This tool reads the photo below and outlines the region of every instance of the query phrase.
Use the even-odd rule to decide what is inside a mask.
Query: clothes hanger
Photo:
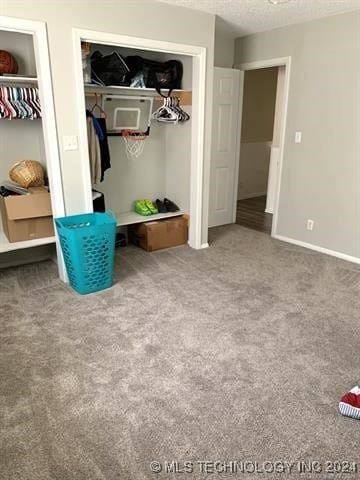
[[[170,107],[170,101],[169,97],[164,97],[163,101],[163,105],[158,108],[153,114],[152,117],[153,118],[160,122],[175,123],[179,122],[178,121],[178,116]]]
[[[98,108],[100,113],[100,118],[103,114],[103,116],[106,120],[107,116],[107,114],[106,113],[98,103],[98,95],[99,94],[95,93],[95,103],[93,107],[92,108],[91,112],[94,114],[94,110],[97,108]],[[100,97],[101,99],[101,94]]]
[[[23,96],[23,91],[24,89],[20,87],[16,87],[16,91],[15,89],[17,101],[24,111],[24,115],[23,118],[30,119],[34,119],[34,117],[33,110],[29,104]]]

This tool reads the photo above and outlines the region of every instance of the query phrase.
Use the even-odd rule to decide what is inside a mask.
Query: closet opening
[[[62,279],[66,277],[61,254],[57,244],[52,217],[64,216],[64,204],[53,100],[46,30],[45,23],[0,16],[0,41],[2,53],[0,84],[0,136],[1,156],[0,160],[1,212],[0,235],[0,268],[43,260],[57,255],[59,274]],[[23,168],[12,168],[18,163],[24,160],[32,160]],[[33,184],[38,186],[24,185],[34,175]],[[25,187],[19,195],[19,185]],[[40,195],[35,202],[34,197],[35,193]]]
[[[202,187],[205,79],[206,51],[202,48],[94,32],[74,30],[74,42],[77,79],[78,107],[81,112],[80,143],[81,154],[87,176],[84,182],[87,194],[87,207],[90,212],[104,201],[105,207],[115,213],[119,232],[126,233],[129,226],[166,218],[185,216],[189,226],[188,244],[194,248],[201,248],[202,202]],[[130,75],[136,62],[145,60],[145,67],[140,71],[145,73],[148,65],[170,63],[175,70],[175,79],[182,69],[181,81],[172,83],[173,90],[166,88],[159,90],[156,78],[153,85],[145,75]],[[107,77],[101,69],[97,73],[93,61],[91,74],[89,67],[90,58],[109,58],[117,67],[118,78]],[[101,132],[99,139],[100,153],[91,141],[97,121],[102,126],[107,145],[102,145]],[[141,202],[144,198],[152,201],[155,209],[151,209],[151,215],[143,215]]]

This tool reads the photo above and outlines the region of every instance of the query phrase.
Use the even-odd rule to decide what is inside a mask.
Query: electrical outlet
[[[306,226],[307,230],[312,231],[314,226],[314,221],[310,219],[308,219],[307,222]]]

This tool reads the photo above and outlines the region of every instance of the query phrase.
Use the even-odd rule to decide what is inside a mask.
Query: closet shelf
[[[37,84],[38,80],[37,77],[33,77],[21,76],[13,75],[15,76],[0,76],[0,84],[10,84],[8,85],[15,84]]]
[[[137,223],[148,222],[168,218],[179,216],[181,216],[185,213],[181,211],[165,213],[161,213],[148,216],[144,216],[132,211],[116,213],[117,221],[117,226],[124,226],[133,224]]]
[[[55,243],[55,237],[51,237],[35,239],[31,240],[10,243],[4,233],[0,229],[0,253],[3,253],[11,251],[24,249],[48,244]]]
[[[153,96],[157,100],[162,100],[162,98],[157,91],[153,88],[138,88],[123,86],[102,86],[91,84],[84,84],[85,89],[85,93],[87,96],[93,94],[109,94],[143,96]],[[172,96],[176,96],[180,98],[181,105],[192,105],[192,92],[193,91],[189,90],[176,89],[172,91]]]

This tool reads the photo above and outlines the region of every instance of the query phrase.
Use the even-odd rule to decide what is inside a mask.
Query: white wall
[[[0,182],[4,180],[9,180],[8,172],[14,164],[22,160],[35,160],[40,162],[46,167],[43,137],[42,132],[41,119],[31,120],[12,120],[0,119],[0,150],[1,154],[0,165]]]
[[[183,43],[205,47],[207,51],[206,122],[203,210],[204,221],[202,231],[203,242],[207,241],[207,226],[209,183],[212,95],[215,16],[205,13],[165,4],[151,0],[123,0],[119,2],[104,2],[92,0],[79,0],[75,2],[55,0],[44,2],[37,0],[30,2],[14,0],[2,0],[0,7],[0,14],[4,15],[43,21],[47,24],[57,124],[60,144],[60,153],[67,214],[82,212],[86,203],[86,192],[82,191],[81,178],[89,173],[83,169],[77,152],[65,152],[62,145],[62,136],[67,135],[79,135],[79,125],[74,86],[75,82],[72,28],[80,28],[178,43]]]
[[[137,158],[129,160],[126,155],[124,142],[121,136],[111,137],[108,140],[112,167],[105,172],[104,181],[94,186],[95,189],[104,193],[107,207],[118,213],[133,210],[133,204],[135,200],[145,198],[153,200],[159,197],[163,197],[165,193],[166,160],[165,151],[165,137],[160,125],[152,125],[150,134],[145,141],[144,150],[142,154]]]
[[[244,143],[241,143],[240,154],[239,172],[238,193],[238,200],[266,195],[270,160],[271,146],[271,142],[248,142]]]
[[[192,120],[183,124],[175,125],[165,125],[166,143],[166,163],[167,161],[165,196],[173,200],[180,208],[186,212],[190,211],[190,158],[189,142],[191,138],[191,124]],[[184,110],[191,115],[192,111],[191,106],[183,106]]]
[[[245,37],[236,41],[236,64],[280,57],[291,56],[292,60],[288,112],[277,234],[355,257],[360,257],[360,109],[360,10],[352,13],[340,15]],[[302,144],[294,144],[294,131],[303,131]],[[306,219],[315,220],[313,232],[306,230]]]
[[[36,76],[36,69],[32,35],[22,34],[14,32],[8,32],[0,31],[0,49],[8,51],[16,58],[18,65],[18,75],[29,75]],[[0,10],[1,12],[1,5]]]

